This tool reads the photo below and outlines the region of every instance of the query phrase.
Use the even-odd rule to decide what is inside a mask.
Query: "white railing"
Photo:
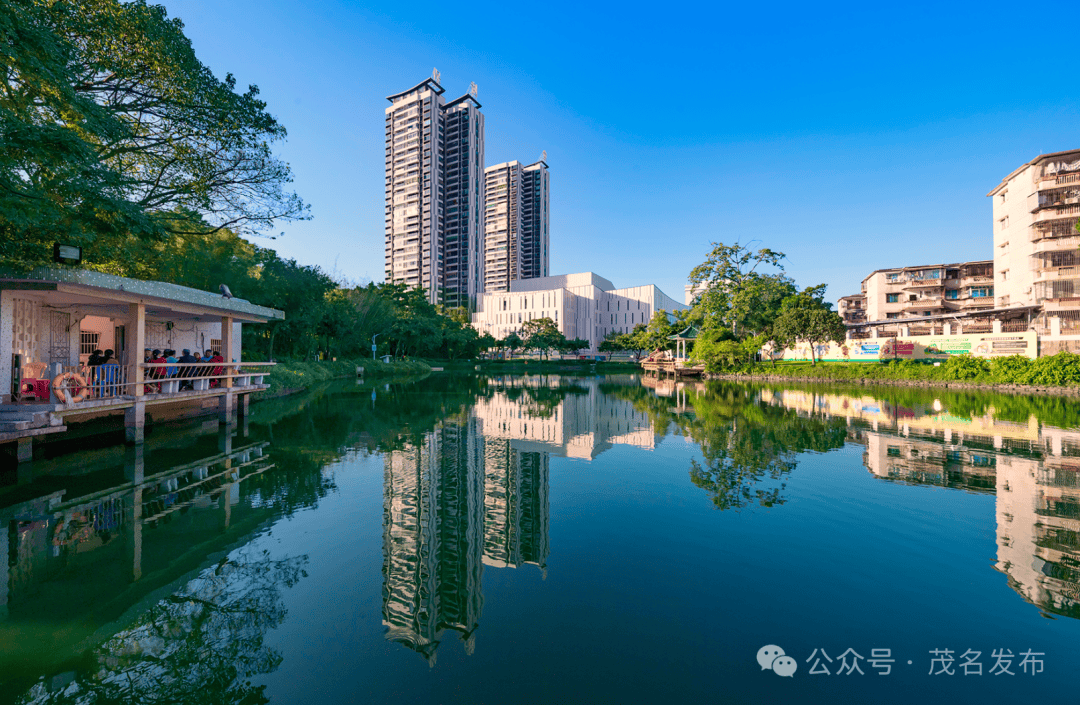
[[[222,362],[174,363],[141,363],[137,366],[143,369],[144,384],[141,394],[133,380],[133,395],[147,394],[172,393],[183,391],[206,391],[210,389],[244,387],[263,384],[269,372],[268,368],[277,364],[265,362]]]

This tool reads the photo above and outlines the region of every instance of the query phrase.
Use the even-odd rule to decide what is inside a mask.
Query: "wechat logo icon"
[[[781,647],[774,645],[767,645],[760,648],[757,653],[757,660],[762,670],[771,670],[779,676],[784,677],[792,677],[797,669],[797,663],[794,658],[787,656]]]

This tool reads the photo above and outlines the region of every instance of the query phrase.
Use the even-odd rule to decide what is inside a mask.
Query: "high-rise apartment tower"
[[[436,71],[434,76],[405,91],[388,97],[391,104],[386,110],[385,211],[385,280],[424,289],[430,302],[467,307],[483,286],[481,207],[483,202],[484,122],[474,85],[468,94],[446,104]]]
[[[484,293],[510,291],[510,283],[515,280],[547,276],[549,268],[549,177],[547,164],[543,160],[525,167],[516,161],[506,162],[485,169],[484,270]]]

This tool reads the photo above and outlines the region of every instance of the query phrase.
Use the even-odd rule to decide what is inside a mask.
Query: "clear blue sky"
[[[384,97],[416,84],[438,67],[448,97],[460,96],[475,80],[486,119],[486,162],[535,161],[546,148],[552,177],[551,272],[593,270],[621,287],[653,282],[680,301],[688,274],[715,242],[756,241],[788,254],[788,271],[800,285],[828,283],[830,298],[856,292],[863,277],[876,268],[992,257],[991,205],[985,194],[1013,169],[1041,153],[1080,147],[1080,85],[1074,58],[1080,42],[1076,2],[818,3],[665,4],[344,2],[337,0],[164,0],[170,14],[181,18],[200,58],[219,75],[232,71],[242,86],[254,82],[290,135],[278,152],[294,168],[296,190],[312,205],[313,221],[282,226],[285,236],[271,243],[282,254],[353,280],[383,280]]]

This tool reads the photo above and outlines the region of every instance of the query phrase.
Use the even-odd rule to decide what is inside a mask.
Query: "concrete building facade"
[[[488,333],[497,339],[504,339],[510,332],[519,332],[526,321],[550,317],[567,339],[583,339],[589,342],[589,350],[595,352],[605,336],[612,332],[629,333],[637,324],[647,324],[655,312],[661,310],[671,312],[689,307],[669,297],[654,284],[618,289],[608,280],[591,272],[516,280],[510,283],[510,292],[485,293],[478,298],[477,310],[472,317],[472,324],[481,334]]]
[[[985,311],[994,308],[994,289],[993,260],[912,266],[877,270],[862,281],[862,294],[841,298],[850,314],[862,302],[865,322],[883,321],[891,319],[920,318]]]
[[[1076,229],[1080,214],[1080,149],[1041,155],[1015,170],[987,195],[992,199],[995,280],[998,306],[1039,305],[1048,314],[1054,311],[1068,319],[1080,316],[1080,236]]]
[[[423,289],[431,302],[464,307],[482,288],[482,264],[481,212],[483,201],[484,144],[484,118],[474,91],[446,104],[437,75],[387,99],[392,103],[386,108],[385,210],[385,280]]]

